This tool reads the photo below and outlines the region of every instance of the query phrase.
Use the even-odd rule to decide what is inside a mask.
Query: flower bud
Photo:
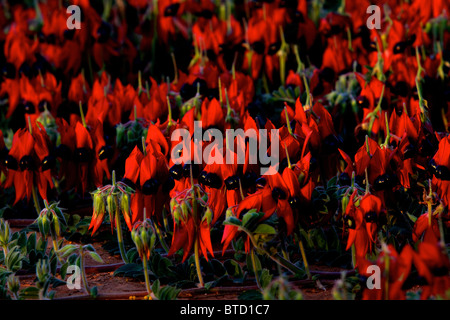
[[[342,212],[345,212],[348,204],[349,202],[349,197],[348,195],[344,195],[341,201],[342,208]]]
[[[178,205],[173,209],[172,216],[173,214],[173,218],[176,224],[178,225],[181,219],[183,219],[181,209],[179,205]]]
[[[105,212],[105,204],[103,198],[100,193],[96,193],[94,196],[94,213],[97,215],[102,213]]]
[[[206,220],[208,225],[210,225],[212,220],[213,214],[212,210],[208,207],[207,208],[207,209],[204,214],[202,219],[202,223],[205,219]]]
[[[184,200],[181,204],[181,211],[182,215],[181,217],[183,221],[186,221],[189,214],[189,209],[185,201]]]
[[[170,211],[173,215],[173,212],[174,208],[178,206],[178,203],[175,198],[171,198],[170,203]]]
[[[9,223],[3,219],[0,219],[0,245],[3,246],[7,246],[10,241],[11,237],[10,226],[9,228]]]
[[[122,193],[120,203],[122,212],[126,223],[130,231],[132,228],[131,222],[130,205],[130,196],[126,193]]]
[[[229,219],[230,217],[234,216],[233,212],[231,208],[228,208],[226,211],[226,215],[225,219]]]
[[[49,276],[49,267],[48,260],[44,259],[39,259],[36,265],[36,273],[38,281],[42,283],[46,281]]]
[[[14,292],[12,293],[16,293],[19,291],[20,287],[20,282],[18,277],[13,274],[11,274],[7,279],[7,284],[9,291]]]

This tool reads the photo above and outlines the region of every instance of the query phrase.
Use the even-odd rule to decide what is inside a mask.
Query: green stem
[[[299,274],[303,273],[303,270],[294,265],[293,263],[277,254],[277,257],[272,256],[269,252],[262,247],[259,247],[256,241],[250,231],[249,232],[246,228],[238,227],[238,228],[246,233],[251,241],[254,247],[259,249],[260,250],[265,254],[272,260],[281,266],[282,266],[288,270],[295,275],[295,274]]]
[[[260,290],[264,290],[263,289],[260,282],[259,277],[258,270],[257,272],[256,266],[256,262],[255,251],[252,247],[251,252],[251,258],[253,270],[255,277],[257,285]]]
[[[304,247],[302,240],[299,237],[299,246],[302,257],[304,263],[306,274],[307,272],[308,279],[312,278],[311,277],[311,274],[309,269],[309,265],[307,259]]]
[[[355,270],[356,267],[356,249],[355,244],[352,244],[351,248],[352,260],[352,265]]]
[[[37,193],[35,186],[32,186],[32,195],[35,209],[39,217],[41,210],[41,208],[39,204]]]
[[[4,254],[4,257],[5,259],[8,254],[8,250],[7,245],[3,245],[5,246],[2,246]]]
[[[194,247],[195,266],[196,266],[197,273],[199,280],[199,285],[200,287],[204,287],[203,277],[202,276],[200,264],[199,251],[199,244],[198,237],[196,237]]]
[[[119,214],[119,208],[118,199],[116,195],[114,195],[115,209],[115,218],[117,237],[118,243],[121,256],[125,264],[129,263],[124,246],[122,232],[120,215]]]
[[[57,242],[55,237],[52,234],[52,242],[54,251],[58,261],[62,264],[62,261],[58,253],[59,250]]]
[[[81,252],[80,255],[80,266],[82,278],[82,280],[84,288],[88,294],[90,292],[90,288],[89,288],[86,276],[85,268],[84,257],[84,252]],[[83,250],[82,248],[81,250]]]
[[[389,300],[389,267],[390,263],[389,254],[390,253],[386,252],[385,261],[385,300]]]
[[[161,231],[159,227],[158,227],[156,223],[154,223],[154,227],[158,236],[158,238],[162,246],[166,252],[167,253],[168,253],[170,249],[165,241]]]
[[[144,273],[146,286],[147,291],[150,296],[153,292],[152,291],[150,282],[149,278],[148,269],[147,258],[145,255],[142,257],[142,261]]]

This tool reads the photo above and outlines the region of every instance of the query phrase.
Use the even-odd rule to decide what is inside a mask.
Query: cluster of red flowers
[[[334,223],[341,225],[348,251],[353,245],[359,272],[364,275],[367,255],[381,249],[377,264],[389,269],[389,288],[365,292],[365,298],[405,298],[404,282],[414,266],[427,283],[423,298],[443,294],[450,288],[449,263],[443,244],[444,232],[450,225],[448,206],[450,202],[449,67],[450,33],[447,15],[450,11],[448,0],[376,1],[381,9],[381,30],[366,27],[368,1],[347,0],[324,15],[306,0],[242,1],[217,3],[209,0],[116,1],[114,5],[83,0],[69,1],[82,9],[81,29],[66,29],[67,10],[58,0],[36,1],[33,6],[11,2],[0,13],[0,39],[2,43],[0,95],[6,102],[0,108],[7,124],[0,136],[2,188],[15,187],[15,204],[22,200],[57,199],[60,193],[74,190],[82,198],[94,188],[101,188],[114,169],[135,192],[131,197],[131,224],[143,220],[144,207],[157,226],[164,226],[164,212],[172,214],[174,224],[171,253],[183,247],[185,259],[192,248],[194,237],[199,237],[204,256],[213,251],[209,231],[225,218],[225,212],[238,218],[251,209],[264,213],[260,221],[279,216],[279,232],[290,237],[300,226],[307,228]],[[203,164],[174,163],[169,155],[178,141],[170,140],[174,129],[185,128],[193,135],[196,120],[201,120],[203,129],[279,129],[280,163],[275,174],[260,177],[260,165],[249,163],[248,140],[223,141],[223,145],[235,144],[235,150],[247,150],[244,164]],[[390,222],[401,191],[422,201],[425,209],[414,223],[409,244],[419,243],[417,250],[406,244],[399,255],[392,245],[381,248],[378,233]],[[337,185],[346,190],[337,217],[331,210],[324,216],[315,214],[313,191],[337,176]],[[182,209],[181,200],[193,185],[201,185],[206,215],[190,219]],[[238,227],[225,225],[222,240],[224,251],[238,235]],[[280,89],[286,95],[276,96],[270,92]],[[192,207],[192,199],[186,199],[184,205]]]

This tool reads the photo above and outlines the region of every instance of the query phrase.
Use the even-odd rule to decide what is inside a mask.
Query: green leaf
[[[257,254],[256,253],[254,254],[255,258],[255,263],[256,271],[255,273],[255,268],[253,266],[251,255],[252,254],[248,254],[247,257],[247,268],[248,268],[250,272],[258,274],[257,273],[261,270],[261,263],[259,259]]]
[[[238,296],[238,300],[263,300],[263,297],[260,291],[256,290],[247,290],[249,291],[245,291]]]
[[[122,266],[117,269],[116,270],[113,275],[116,276],[129,276],[131,277],[138,274],[141,275],[143,274],[143,269],[142,264],[130,263]]]
[[[238,262],[232,259],[228,259],[223,264],[227,272],[231,277],[242,278],[244,274],[240,265]]]
[[[84,246],[83,245],[83,249],[85,249],[87,251],[91,252],[95,252],[95,248],[91,245],[93,244],[88,244]]]
[[[151,288],[153,292],[155,295],[155,296],[159,295],[160,286],[160,282],[159,279],[156,279],[152,285]]]
[[[36,247],[36,233],[34,232],[30,234],[27,241],[27,251],[28,253],[35,249]]]
[[[178,289],[168,285],[166,286],[165,286],[159,290],[159,296],[157,296],[158,299],[163,300],[175,300],[180,292],[181,292],[181,289]]]
[[[246,229],[251,230],[252,230],[254,226],[264,214],[263,212],[255,212],[257,211],[253,209],[244,214],[244,215],[242,219],[242,224]]]
[[[264,269],[261,270],[259,278],[260,279],[261,287],[264,288],[268,286],[272,280],[272,276],[273,277],[270,273],[269,270],[264,268]]]
[[[65,279],[67,273],[67,269],[69,265],[69,263],[67,262],[63,264],[60,268],[60,275],[62,279]]]
[[[237,218],[232,216],[230,217],[222,223],[225,225],[230,225],[241,226],[242,224],[240,220]]]
[[[0,279],[4,278],[2,277],[8,277],[11,273],[12,275],[12,272],[2,267],[0,267]]]
[[[35,287],[28,287],[21,290],[20,289],[19,295],[19,299],[23,300],[26,299],[37,299],[39,296],[39,289]]]
[[[91,288],[90,291],[90,295],[92,298],[96,298],[98,295],[98,291],[97,286],[95,286]]]
[[[259,224],[253,233],[260,234],[275,234],[277,233],[275,229],[271,226],[267,224]]]
[[[70,255],[77,250],[78,250],[78,246],[76,245],[69,244],[59,249],[58,252],[62,257],[65,257]]]
[[[95,252],[90,251],[89,254],[94,260],[100,263],[103,263],[103,261],[101,257]]]

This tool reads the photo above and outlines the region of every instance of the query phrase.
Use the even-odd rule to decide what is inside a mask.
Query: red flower
[[[12,147],[7,158],[7,178],[5,182],[5,189],[14,185],[16,193],[15,204],[20,200],[25,198],[29,201],[33,192],[33,188],[37,187],[40,194],[43,199],[47,200],[47,187],[54,188],[52,178],[51,169],[53,165],[50,156],[50,141],[43,126],[37,123],[32,128],[32,134],[26,129],[20,129],[14,134]]]
[[[355,199],[357,196],[357,191],[355,190],[350,198],[345,211],[344,220],[348,229],[349,235],[348,237],[346,250],[350,249],[350,247],[355,243],[356,255],[358,257],[364,257],[368,252],[372,251],[372,247],[375,242],[375,238],[377,229],[377,222],[382,210],[382,203],[380,199],[374,195],[368,194],[365,195],[359,199]]]
[[[380,268],[380,288],[365,289],[363,292],[363,300],[404,300],[406,297],[406,291],[402,288],[410,273],[415,253],[410,245],[406,245],[400,254],[398,254],[393,245],[386,245],[380,254],[375,264]],[[358,261],[358,270],[361,275],[371,276],[371,274],[368,270],[368,266],[374,264],[368,261],[362,256]]]

